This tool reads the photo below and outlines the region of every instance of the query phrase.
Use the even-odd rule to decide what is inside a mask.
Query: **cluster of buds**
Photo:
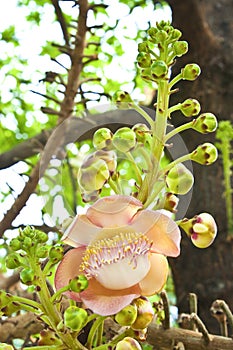
[[[150,302],[147,298],[143,297],[138,297],[140,298],[135,299],[132,303],[124,308],[119,312],[115,315],[115,321],[122,326],[128,326],[132,329],[136,331],[141,331],[145,330],[152,321],[154,317],[154,310]]]
[[[56,264],[62,259],[64,250],[62,246],[58,245],[51,247],[45,244],[48,240],[48,236],[47,234],[32,227],[29,226],[24,229],[19,231],[19,235],[11,240],[10,245],[12,252],[9,253],[6,259],[6,267],[10,269],[14,269],[21,268],[20,275],[21,282],[27,285],[37,285],[37,277],[34,270],[30,265],[30,259],[36,263],[41,261],[41,259],[49,258],[49,263],[51,267]]]
[[[196,247],[201,248],[205,248],[212,244],[216,236],[217,232],[217,226],[214,219],[210,214],[206,213],[202,213],[198,215],[197,215],[190,219],[184,218],[184,219],[180,221],[179,226],[184,230],[188,237],[190,237],[192,242]]]

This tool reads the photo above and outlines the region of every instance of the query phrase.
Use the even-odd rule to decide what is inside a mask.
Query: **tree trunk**
[[[173,25],[182,31],[183,35],[182,39],[189,41],[189,53],[177,61],[172,73],[177,74],[186,63],[197,63],[201,66],[202,74],[195,82],[183,82],[178,85],[180,91],[172,96],[172,104],[182,101],[189,97],[198,99],[202,107],[202,112],[213,112],[219,120],[226,119],[233,120],[232,105],[233,75],[232,61],[233,57],[233,25],[232,21],[233,5],[232,0],[210,0],[206,1],[196,0],[169,0],[173,13]],[[195,248],[184,236],[181,255],[178,259],[170,259],[177,296],[179,311],[185,313],[188,309],[188,293],[193,292],[197,294],[199,299],[199,315],[205,323],[210,332],[217,333],[219,328],[216,320],[210,316],[209,310],[213,301],[217,299],[224,299],[233,309],[233,280],[232,276],[233,266],[233,242],[226,239],[227,235],[226,209],[223,196],[224,190],[221,157],[216,163],[208,167],[194,164],[195,183],[191,203],[185,216],[190,217],[202,212],[209,212],[215,217],[218,227],[218,236],[214,244],[205,250]],[[195,130],[181,134],[190,152],[199,144],[208,141],[215,142],[215,135],[211,134],[206,136],[195,134]],[[178,125],[184,122],[184,118],[177,114],[173,118],[173,123]]]

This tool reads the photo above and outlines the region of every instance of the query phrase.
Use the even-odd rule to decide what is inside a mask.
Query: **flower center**
[[[134,233],[121,233],[111,238],[105,238],[94,242],[87,247],[81,266],[81,271],[83,271],[88,278],[94,277],[100,283],[105,287],[111,289],[123,289],[134,285],[144,278],[150,269],[150,263],[148,253],[153,243],[144,234],[132,232]]]

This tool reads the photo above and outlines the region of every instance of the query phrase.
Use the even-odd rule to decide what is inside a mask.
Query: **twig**
[[[199,332],[201,332],[203,336],[205,344],[209,344],[210,340],[210,337],[208,331],[206,327],[202,321],[197,314],[193,313],[192,312],[191,316],[190,316],[192,320],[194,320],[195,323]]]
[[[64,39],[67,46],[69,46],[69,34],[68,34],[66,22],[61,9],[59,5],[59,1],[57,0],[52,0],[52,4],[53,4],[58,21],[61,27]]]
[[[169,329],[170,327],[170,309],[168,297],[166,292],[164,291],[163,290],[160,294],[160,295],[162,299],[164,311],[164,321],[163,323],[164,329]]]

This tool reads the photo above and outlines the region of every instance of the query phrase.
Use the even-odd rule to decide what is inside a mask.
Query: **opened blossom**
[[[59,289],[67,285],[71,279],[80,274],[84,274],[89,280],[88,288],[80,293],[69,291],[64,293],[69,297],[77,301],[83,302],[86,307],[101,315],[110,315],[118,312],[140,295],[147,296],[153,295],[161,290],[166,282],[168,274],[168,267],[167,256],[176,257],[180,252],[180,232],[176,223],[162,212],[143,209],[143,204],[132,196],[115,195],[100,199],[87,209],[86,214],[77,216],[66,231],[62,239],[66,243],[74,247],[65,254],[56,271],[55,282],[56,288]]]

